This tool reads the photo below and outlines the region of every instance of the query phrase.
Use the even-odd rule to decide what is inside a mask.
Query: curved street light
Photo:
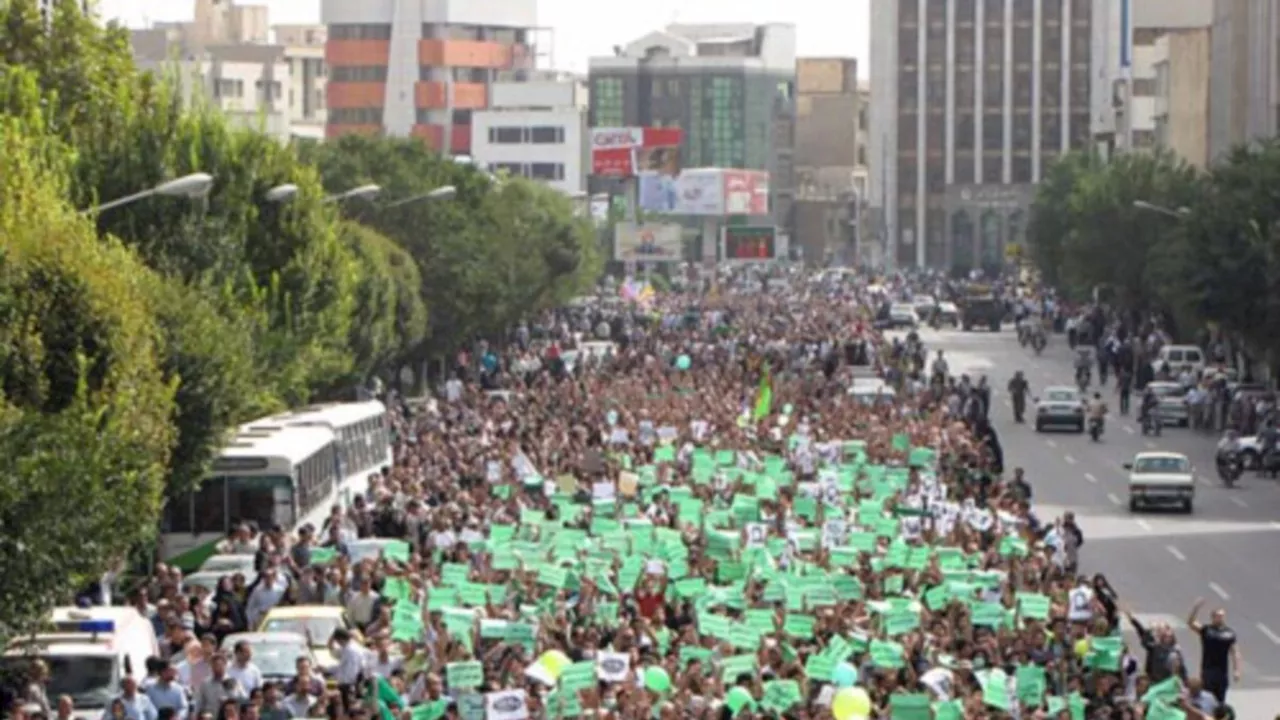
[[[1154,212],[1178,219],[1183,219],[1189,217],[1192,212],[1187,206],[1181,206],[1177,208],[1171,208],[1141,200],[1135,200],[1132,204],[1134,208]]]
[[[289,202],[296,198],[299,191],[297,184],[287,183],[270,188],[264,196],[268,202],[281,203]]]
[[[325,198],[324,202],[329,203],[341,202],[346,200],[362,198],[365,199],[372,199],[381,193],[382,188],[375,184],[366,184]]]
[[[94,214],[133,203],[154,196],[184,197],[192,199],[205,197],[211,189],[214,181],[213,176],[202,172],[196,172],[171,180],[162,183],[152,188],[119,198],[84,210],[82,214]]]
[[[449,200],[455,197],[457,193],[457,188],[452,185],[445,185],[421,194],[399,200],[383,205],[381,209],[388,209],[402,206],[421,201]]]

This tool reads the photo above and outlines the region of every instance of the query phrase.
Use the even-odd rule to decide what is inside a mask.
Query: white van
[[[1166,345],[1161,348],[1152,364],[1153,370],[1158,374],[1166,363],[1175,378],[1183,368],[1189,367],[1193,374],[1197,375],[1205,369],[1206,363],[1203,353],[1199,347],[1192,345]]]
[[[53,609],[49,631],[13,640],[0,658],[0,674],[19,677],[11,671],[22,672],[31,661],[38,659],[47,664],[51,679],[47,689],[50,699],[66,693],[72,698],[77,717],[99,718],[114,697],[119,696],[121,679],[127,674],[140,679],[146,674],[146,659],[159,655],[159,647],[152,623],[132,607],[94,607],[85,609],[64,607]]]

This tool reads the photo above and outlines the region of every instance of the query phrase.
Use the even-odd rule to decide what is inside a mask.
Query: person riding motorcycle
[[[1216,448],[1215,460],[1216,468],[1220,477],[1226,478],[1229,472],[1233,477],[1238,475],[1241,468],[1240,464],[1242,445],[1238,433],[1235,429],[1227,429]]]
[[[1077,382],[1083,385],[1088,385],[1092,364],[1089,351],[1085,348],[1081,348],[1077,353],[1075,361],[1076,378]]]
[[[1139,424],[1147,423],[1148,419],[1153,417],[1152,413],[1154,413],[1159,404],[1159,400],[1152,388],[1149,386],[1144,389],[1140,407],[1139,418]]]
[[[1087,412],[1090,421],[1103,422],[1108,412],[1107,406],[1103,400],[1100,393],[1095,392],[1092,399],[1089,403]]]
[[[1011,396],[1011,400],[1015,422],[1022,423],[1024,418],[1026,403],[1026,398],[1030,392],[1029,384],[1025,378],[1023,372],[1019,370],[1015,372],[1014,377],[1008,382],[1008,390]]]

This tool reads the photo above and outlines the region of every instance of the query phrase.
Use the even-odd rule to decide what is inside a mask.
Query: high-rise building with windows
[[[900,267],[933,267],[958,271],[976,268],[998,269],[1024,240],[1033,188],[1056,157],[1071,149],[1085,146],[1090,138],[1091,26],[1094,0],[877,0],[871,4],[870,204],[888,260]]]
[[[794,92],[796,65],[796,33],[793,24],[727,24],[675,24],[615,48],[614,56],[589,59],[590,119],[591,127],[678,127],[684,130],[684,143],[680,150],[680,163],[685,167],[711,167],[769,171],[772,214],[779,228],[790,229],[793,194]]]
[[[518,80],[535,67],[537,56],[536,0],[322,0],[321,19],[328,27],[326,57],[329,73],[327,92],[327,134],[331,137],[354,132],[418,137],[435,149],[460,154],[470,153],[472,111],[488,108],[491,83]]]

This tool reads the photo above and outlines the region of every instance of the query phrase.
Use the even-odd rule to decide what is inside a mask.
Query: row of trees
[[[499,180],[435,155],[414,141],[361,137],[303,147],[287,146],[259,132],[232,127],[218,113],[183,100],[182,80],[141,72],[133,62],[127,33],[82,14],[76,0],[58,2],[51,23],[43,23],[33,0],[0,3],[0,578],[0,639],[31,626],[50,606],[152,537],[165,498],[197,486],[229,429],[254,417],[315,399],[341,398],[374,375],[394,381],[403,367],[418,368],[479,336],[493,336],[523,316],[568,298],[593,282],[599,266],[594,234],[564,196],[521,180]],[[214,175],[213,191],[201,202],[157,196],[99,213],[82,210],[196,171]],[[371,182],[391,201],[415,198],[448,184],[457,190],[446,202],[326,202],[331,195]],[[267,190],[287,183],[299,188],[290,202],[270,202]]]
[[[1029,231],[1029,254],[1046,282],[1081,299],[1098,287],[1108,288],[1119,305],[1134,313],[1160,313],[1187,335],[1206,327],[1217,327],[1224,337],[1256,357],[1273,360],[1280,345],[1280,173],[1280,140],[1271,139],[1239,147],[1203,172],[1167,152],[1123,154],[1106,161],[1085,153],[1066,156],[1051,168],[1038,190]]]

